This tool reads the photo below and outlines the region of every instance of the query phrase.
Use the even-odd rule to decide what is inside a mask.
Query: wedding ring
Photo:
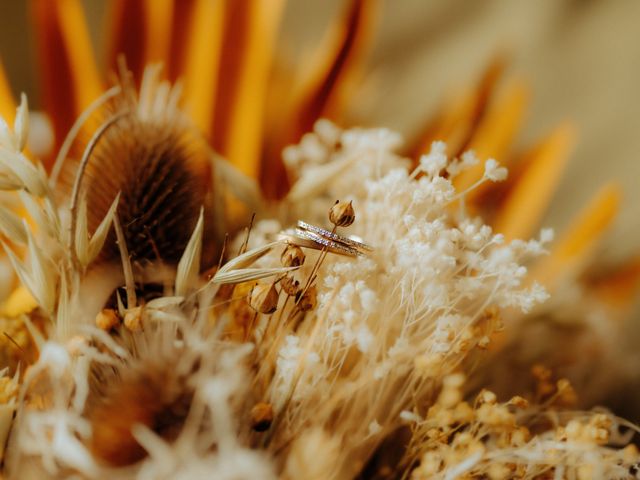
[[[350,236],[343,236],[322,228],[302,221],[298,221],[297,228],[283,231],[278,234],[277,239],[279,240],[306,248],[310,248],[318,250],[325,250],[332,253],[353,257],[364,255],[373,251],[373,248],[361,241],[360,237]]]
[[[372,252],[373,248],[361,241],[358,237],[350,236],[344,236],[316,226],[300,220],[297,223],[297,229],[301,231],[311,232],[322,237],[332,241],[349,247],[358,251],[362,254]]]

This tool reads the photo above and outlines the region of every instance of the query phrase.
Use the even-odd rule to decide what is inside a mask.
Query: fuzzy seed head
[[[355,213],[351,201],[347,203],[342,203],[338,200],[331,208],[329,211],[329,218],[330,222],[336,226],[346,227],[350,226],[355,220]]]
[[[257,284],[251,292],[249,305],[256,311],[263,314],[273,314],[277,309],[277,307],[279,296],[278,292],[274,284]]]

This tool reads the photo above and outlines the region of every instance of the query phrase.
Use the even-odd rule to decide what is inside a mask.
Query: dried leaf
[[[76,226],[74,234],[75,236],[75,253],[81,265],[85,268],[89,263],[89,239],[87,213],[87,204],[86,199],[84,196],[80,199],[77,217]]]
[[[25,244],[27,241],[27,237],[24,231],[21,219],[16,215],[11,212],[12,211],[5,207],[0,207],[0,230],[11,242]]]
[[[89,242],[88,251],[89,263],[93,261],[98,255],[102,249],[106,240],[118,206],[120,197],[120,193],[118,193],[112,204],[100,224],[99,224]]]
[[[238,256],[231,260],[221,267],[217,274],[225,273],[234,270],[241,269],[252,264],[270,251],[274,247],[283,244],[280,242],[271,242],[271,243],[258,247],[248,251],[243,254]]]
[[[211,280],[212,283],[219,284],[229,284],[242,283],[269,277],[276,275],[285,274],[291,271],[297,270],[300,267],[280,267],[278,268],[256,268],[240,269],[222,272],[222,270],[218,271]]]
[[[28,224],[24,220],[24,226],[28,239],[28,248],[31,270],[31,275],[34,283],[34,287],[39,291],[39,296],[43,302],[41,305],[46,312],[53,312],[55,304],[55,283],[52,278],[51,271],[48,260],[44,257],[43,253],[36,243]]]
[[[196,280],[199,271],[202,247],[203,225],[203,209],[201,209],[199,217],[196,226],[181,258],[178,265],[177,270],[175,284],[175,292],[177,296],[184,296],[188,290]]]
[[[14,123],[14,134],[16,142],[17,151],[23,151],[26,145],[28,136],[29,122],[28,104],[26,95],[22,92],[20,105],[18,106]]]

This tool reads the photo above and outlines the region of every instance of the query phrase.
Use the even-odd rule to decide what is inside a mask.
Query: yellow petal
[[[611,225],[618,211],[621,196],[619,187],[613,183],[603,186],[558,240],[553,247],[550,254],[539,262],[535,267],[532,273],[532,278],[548,286],[552,286],[559,279],[576,275],[591,258],[598,244],[603,236]]]
[[[215,110],[215,99],[217,88],[217,80],[223,35],[225,3],[221,1],[201,0],[194,0],[188,22],[185,54],[184,67],[185,95],[185,103],[192,119],[199,128],[210,138]]]
[[[107,16],[109,30],[107,52],[107,66],[113,71],[117,71],[117,60],[120,55],[124,55],[127,66],[133,74],[136,80],[140,81],[145,66],[146,20],[145,0],[112,0],[109,4],[110,11]]]
[[[145,64],[154,63],[162,63],[167,66],[171,42],[172,23],[174,4],[173,0],[144,0],[144,11],[146,16],[145,31],[145,49],[144,58]]]
[[[257,176],[263,135],[263,117],[267,88],[277,31],[285,0],[274,0],[267,2],[259,2],[248,0],[233,0],[226,3],[228,13],[224,36],[224,47],[221,59],[218,96],[216,104],[214,144],[224,156],[246,174]]]
[[[12,317],[16,317],[22,314],[30,312],[38,306],[37,302],[25,286],[19,285],[2,304],[0,307],[0,313],[5,316]]]
[[[625,261],[622,265],[612,271],[598,277],[591,285],[594,291],[600,298],[604,302],[615,309],[625,311],[635,303],[640,287],[640,257]]]
[[[0,118],[1,116],[10,127],[13,123],[16,111],[16,104],[3,68],[0,62]]]
[[[151,63],[161,63],[169,68],[173,49],[174,9],[181,14],[186,9],[174,7],[188,5],[192,2],[185,0],[176,5],[173,0],[112,0],[109,4],[110,9],[108,25],[110,29],[107,51],[109,68],[116,70],[117,64],[118,55],[124,55],[127,66],[131,71],[137,81],[141,80],[145,66]],[[181,16],[176,15],[175,20],[181,20]]]
[[[314,53],[300,68],[296,79],[292,81],[290,71],[270,92],[275,100],[270,103],[269,117],[267,121],[269,130],[261,166],[260,182],[267,198],[277,198],[283,196],[287,190],[285,170],[281,160],[282,149],[287,145],[298,142],[302,135],[312,130],[313,124],[321,117],[340,122],[345,108],[361,74],[374,32],[378,1],[374,0],[351,0],[342,18],[333,25]]]
[[[524,161],[523,172],[515,178],[514,183],[493,222],[494,229],[503,234],[508,241],[516,238],[527,239],[534,233],[556,189],[574,145],[576,134],[571,124],[563,124],[554,130]]]
[[[449,154],[454,157],[461,153],[464,146],[468,144],[475,128],[485,112],[491,96],[504,69],[504,61],[500,56],[487,67],[480,80],[462,92],[456,92],[436,116],[422,131],[415,142],[415,146],[411,150],[410,156],[416,158],[429,152],[433,141],[446,141]]]
[[[103,90],[81,4],[79,0],[32,0],[32,9],[37,37],[38,56],[40,67],[41,91],[44,104],[53,121],[57,143],[61,142],[75,119]]]
[[[359,77],[365,55],[369,50],[375,25],[377,1],[353,0],[342,21],[336,24],[321,44],[317,54],[311,58],[311,63],[303,68],[305,72],[309,72],[302,84],[297,115],[298,136],[311,130],[314,122],[322,116],[334,120],[339,120],[356,77]]]
[[[479,164],[464,172],[454,179],[454,183],[459,192],[468,188],[481,178],[484,172],[484,161],[490,158],[495,158],[504,166],[508,160],[507,153],[511,147],[523,120],[529,95],[529,90],[523,82],[517,81],[512,81],[505,90],[489,108],[481,120],[471,140],[464,150],[473,149],[480,160]],[[466,198],[470,201],[487,187],[474,189]]]

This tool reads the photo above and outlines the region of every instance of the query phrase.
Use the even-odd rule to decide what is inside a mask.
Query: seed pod
[[[272,405],[268,403],[260,402],[253,407],[250,414],[251,418],[251,423],[252,429],[258,432],[263,432],[270,428],[273,420],[273,410]]]
[[[296,296],[300,291],[300,284],[298,280],[295,280],[292,276],[288,275],[281,279],[280,284],[283,291],[289,296]]]
[[[117,312],[113,309],[102,309],[97,315],[95,320],[96,326],[102,330],[109,331],[116,327],[120,324],[120,318]]]
[[[304,264],[305,259],[305,255],[301,248],[295,245],[287,245],[281,256],[281,262],[284,267],[298,267]]]
[[[133,332],[137,332],[142,330],[142,307],[139,306],[128,310],[127,311],[124,316],[124,324],[126,328]]]
[[[252,308],[259,313],[268,314],[274,313],[277,309],[277,307],[279,296],[278,292],[274,284],[257,284],[251,291],[249,303]]]
[[[336,226],[345,227],[350,226],[355,220],[355,213],[351,201],[347,203],[342,203],[338,200],[331,208],[329,211],[329,216],[330,222]]]
[[[315,285],[311,285],[304,293],[301,298],[298,304],[299,309],[304,312],[309,311],[315,309],[317,302],[317,290]]]

